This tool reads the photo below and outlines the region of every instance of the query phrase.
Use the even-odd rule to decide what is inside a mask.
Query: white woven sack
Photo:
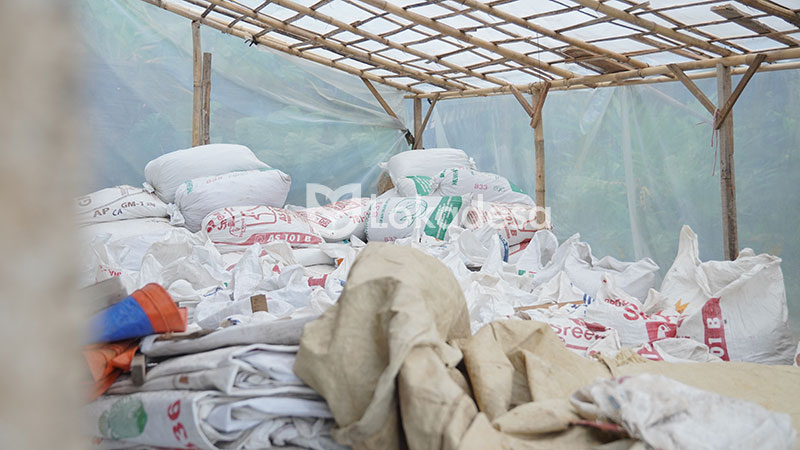
[[[178,187],[175,194],[175,201],[184,218],[186,227],[195,233],[200,230],[203,219],[211,212],[221,208],[246,205],[261,205],[277,207],[283,207],[291,185],[291,177],[278,169],[249,170],[187,180]]]
[[[268,165],[259,160],[251,150],[245,146],[233,144],[211,144],[170,152],[150,161],[145,168],[145,189],[155,193],[163,200],[168,203],[174,203],[176,190],[182,182],[196,178],[223,174],[229,172],[262,169],[269,169]]]

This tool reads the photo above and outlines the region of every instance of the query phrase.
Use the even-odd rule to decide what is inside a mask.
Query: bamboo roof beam
[[[658,84],[676,81],[675,76],[655,76],[653,77],[638,79],[631,79],[619,81],[608,81],[596,84],[592,87],[582,85],[560,86],[550,90],[576,90],[626,86]],[[762,65],[758,72],[767,72],[800,69],[800,62],[788,62],[784,63],[777,63],[766,65]],[[471,98],[507,94],[507,92],[477,93],[473,90],[459,92],[457,95],[451,95],[441,99]],[[686,74],[686,76],[692,80],[716,78],[716,70],[705,70]],[[731,75],[737,75],[744,74],[748,67],[731,68]],[[419,95],[411,94],[406,94],[404,98],[431,98],[431,94],[423,94]],[[528,88],[532,85],[518,85],[517,88]],[[532,86],[536,88],[544,83],[534,83]]]
[[[270,0],[266,0],[268,1],[263,1],[260,5],[254,8],[253,7],[253,11],[258,12],[260,11],[269,4],[271,3]],[[232,26],[239,22],[243,17],[241,16],[232,21],[228,26]]]
[[[667,76],[660,76],[641,79],[624,80],[619,82],[607,82],[598,84],[597,87],[606,87],[653,84],[675,81],[674,78]],[[784,63],[779,63],[763,65],[759,68],[758,72],[766,72],[786,70],[793,70],[800,69],[800,62],[788,62]],[[711,78],[716,78],[716,70],[708,70],[700,72],[694,72],[686,75],[693,80]],[[746,67],[737,67],[731,69],[731,74],[734,75],[744,74],[749,69]],[[586,86],[580,85],[568,89],[586,89]],[[559,90],[565,90],[564,87]]]
[[[568,26],[554,30],[559,33],[563,33],[569,31],[584,28],[588,26],[609,22],[613,21],[613,18],[608,16],[604,16],[589,21]],[[638,9],[645,8],[649,8],[649,1],[644,1],[646,2],[638,3],[625,9],[624,11],[629,13],[633,13]]]
[[[153,5],[191,20],[195,20],[220,32],[233,35],[247,41],[252,41],[261,45],[336,69],[376,82],[415,94],[424,94],[424,92],[416,88],[409,87],[403,84],[392,81],[366,71],[316,55],[295,49],[284,43],[265,36],[255,36],[238,24],[230,28],[227,23],[215,18],[210,17],[202,18],[199,13],[187,7],[162,0],[141,0]]]
[[[523,65],[535,67],[543,71],[565,78],[576,78],[578,75],[568,70],[557,67],[515,51],[499,46],[493,43],[467,34],[457,29],[424,16],[404,9],[384,0],[358,0],[361,2],[388,12],[404,19],[416,23],[480,48],[487,50]]]
[[[686,58],[696,60],[702,59],[704,57],[687,49],[679,47],[670,47],[666,44],[654,40],[644,35],[635,35],[630,37],[630,39],[649,45],[663,51],[667,51]]]
[[[440,64],[452,70],[499,85],[509,85],[506,81],[477,72],[426,53],[412,48],[367,31],[361,29],[322,13],[289,0],[272,0],[272,3],[279,5],[320,21],[336,27],[340,30],[346,31],[380,43],[387,46],[435,63]]]
[[[763,0],[737,0],[738,2],[764,12],[770,15],[778,17],[800,28],[800,15],[794,11],[771,2]]]
[[[741,26],[773,40],[789,46],[796,46],[800,45],[800,41],[790,36],[785,36],[776,30],[753,18],[748,14],[736,8],[730,4],[716,6],[711,8],[711,11],[720,16],[736,23]]]
[[[491,6],[476,0],[458,0],[459,3],[490,15],[504,20],[508,22],[571,45],[595,54],[608,57],[621,63],[629,65],[635,68],[644,68],[650,65],[619,53],[608,50],[572,37],[567,36],[540,26]]]
[[[735,43],[730,42],[727,40],[711,34],[698,27],[709,24],[700,24],[688,25],[677,20],[675,18],[661,12],[660,8],[652,9],[648,7],[643,10],[640,14],[650,13],[662,20],[674,25],[673,31],[679,32],[686,31],[701,36],[701,40],[705,39],[710,44],[716,42],[723,44],[735,50],[730,53],[735,55],[736,51],[743,53],[750,53],[749,50]],[[699,3],[690,3],[681,5],[684,8],[691,6],[702,5],[706,3],[701,2]],[[632,0],[619,0],[620,2],[632,5],[637,4]],[[694,51],[700,52],[699,48],[693,48]],[[663,36],[659,36],[661,39],[666,38]],[[703,57],[711,57],[708,54]],[[718,2],[722,0],[712,0]]]
[[[728,56],[734,54],[730,50],[714,45],[700,39],[673,30],[669,28],[618,9],[606,5],[596,0],[571,0],[581,5],[609,16],[632,24],[646,29],[654,33],[671,38],[690,45],[691,46],[703,49],[722,56]]]
[[[352,48],[325,38],[308,30],[292,25],[288,25],[267,15],[255,11],[251,9],[226,0],[208,0],[211,4],[248,17],[258,22],[257,25],[283,31],[308,40],[313,43],[345,56],[386,69],[401,75],[406,76],[450,90],[454,89],[461,90],[469,87],[469,85],[460,84],[406,67],[379,56]]]
[[[789,48],[759,53],[713,58],[674,64],[683,71],[713,68],[719,63],[729,66],[736,66],[746,64],[750,64],[761,54],[765,55],[764,62],[772,62],[800,58],[800,48]],[[551,88],[560,89],[567,89],[582,85],[601,85],[609,83],[613,84],[634,78],[643,78],[658,75],[673,75],[666,65],[661,66],[654,66],[644,69],[598,75],[594,75],[570,79],[560,79],[551,81]],[[510,88],[502,87],[486,88],[461,92],[441,92],[441,99],[471,96],[483,96],[511,92]],[[522,91],[527,91],[541,83],[531,83],[529,84],[515,86]],[[414,97],[426,98],[434,94],[419,94]],[[675,78],[668,78],[661,81],[671,81]]]

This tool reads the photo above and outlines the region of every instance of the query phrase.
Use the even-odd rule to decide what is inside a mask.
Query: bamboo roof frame
[[[763,55],[759,71],[797,69],[800,63],[800,39],[800,10],[795,0],[683,0],[673,3],[632,0],[199,0],[141,0],[227,34],[336,69],[404,91],[409,98],[446,99],[528,92],[546,87],[557,90],[655,83],[679,80],[676,69],[687,79],[713,77],[717,63],[732,67],[732,73],[744,73],[758,55]]]

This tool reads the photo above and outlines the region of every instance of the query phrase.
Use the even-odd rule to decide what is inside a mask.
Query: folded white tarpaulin
[[[214,350],[167,359],[148,370],[143,386],[135,386],[130,378],[119,379],[109,390],[108,394],[125,394],[134,392],[178,389],[183,390],[217,390],[230,396],[282,396],[315,397],[314,391],[307,387],[292,371],[296,356],[297,346],[288,346],[257,344],[248,346],[226,347]]]
[[[301,446],[314,449],[339,448],[329,437],[333,423],[330,412],[324,401],[307,399],[282,397],[260,397],[244,400],[210,391],[195,392],[175,390],[168,390],[117,396],[104,396],[86,407],[87,433],[95,437],[94,444],[100,448],[126,448],[144,445],[173,448],[234,449],[253,448],[269,448],[275,446]]]
[[[146,355],[156,357],[196,353],[229,346],[261,343],[283,345],[298,345],[305,324],[316,318],[316,316],[311,316],[292,319],[271,321],[267,324],[256,322],[219,329],[213,332],[197,331],[195,335],[175,335],[171,338],[155,335],[148,336],[142,340],[140,351]]]

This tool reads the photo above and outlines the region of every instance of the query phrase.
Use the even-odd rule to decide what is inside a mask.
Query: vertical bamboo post
[[[414,127],[414,142],[413,149],[422,149],[422,136],[423,130],[421,129],[422,117],[422,100],[419,98],[414,98],[413,101]]]
[[[734,165],[734,154],[733,117],[730,113],[722,123],[719,129],[720,179],[721,185],[722,220],[724,247],[724,257],[728,260],[735,260],[738,256],[738,237]],[[731,94],[731,75],[730,68],[722,64],[716,64],[717,78],[718,105],[724,105]]]
[[[201,145],[205,145],[210,143],[210,96],[211,74],[211,69],[212,53],[203,53],[202,80],[201,82],[203,95],[202,94],[201,115]]]
[[[202,56],[200,34],[200,23],[197,21],[192,21],[192,28],[193,56],[193,94],[192,127],[192,146],[196,146],[201,145],[201,129],[202,87],[201,83],[202,71]]]
[[[535,199],[537,207],[541,208],[537,213],[537,224],[544,224],[545,219],[544,210],[546,205],[545,200],[545,160],[544,147],[543,124],[543,115],[540,111],[537,122],[534,125],[535,156],[536,168],[535,191]],[[534,104],[538,103],[538,96],[542,95],[541,90],[534,94]]]

